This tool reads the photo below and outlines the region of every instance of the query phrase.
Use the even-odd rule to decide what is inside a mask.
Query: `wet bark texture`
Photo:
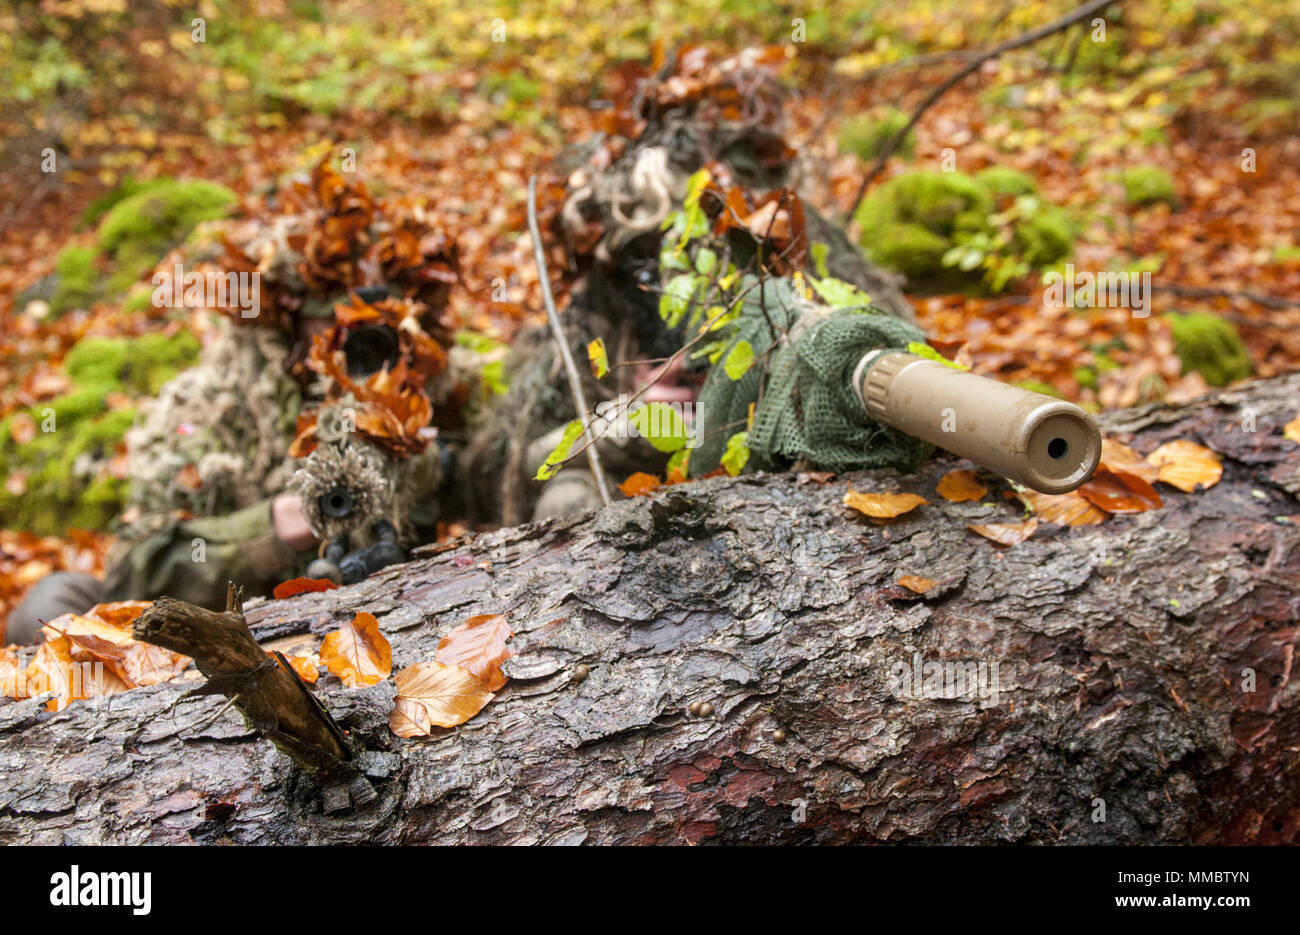
[[[0,841],[58,843],[316,842],[651,843],[1296,842],[1300,816],[1300,689],[1292,677],[1300,604],[1300,447],[1283,439],[1280,428],[1300,411],[1300,374],[1235,390],[1182,409],[1128,410],[1105,419],[1108,431],[1145,452],[1175,437],[1202,442],[1224,457],[1224,479],[1211,490],[1187,495],[1162,485],[1166,508],[1075,530],[1044,526],[1032,540],[1006,550],[966,530],[966,523],[1008,517],[1010,507],[945,503],[933,490],[951,461],[936,460],[911,477],[872,471],[820,484],[791,474],[708,480],[624,503],[587,518],[500,530],[388,570],[349,588],[244,607],[257,638],[319,637],[363,609],[375,613],[393,644],[394,669],[433,657],[438,638],[470,614],[507,613],[515,632],[508,687],[469,723],[426,740],[399,740],[386,729],[393,683],[352,691],[326,675],[316,688],[378,794],[367,803],[327,812],[320,787],[216,697],[183,697],[203,679],[193,677],[50,713],[35,699],[0,707]],[[897,692],[890,675],[915,661],[983,664],[986,678],[974,695],[947,698]],[[848,484],[859,490],[913,490],[931,503],[885,526],[850,515],[839,502]],[[906,573],[938,581],[924,596],[895,584]],[[689,713],[696,700],[713,706],[707,717]],[[997,696],[986,680],[997,663]]]

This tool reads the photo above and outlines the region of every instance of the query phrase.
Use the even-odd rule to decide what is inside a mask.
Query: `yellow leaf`
[[[1218,483],[1222,475],[1222,465],[1217,456],[1212,450],[1186,440],[1176,440],[1160,446],[1148,456],[1147,461],[1158,469],[1157,479],[1188,493],[1194,492],[1198,484],[1207,489]]]
[[[402,670],[394,677],[398,692],[390,718],[390,729],[400,737],[428,736],[432,725],[448,728],[464,723],[480,711],[494,696],[478,678],[459,666],[450,666],[435,662],[421,662]]]
[[[1033,535],[1037,528],[1039,522],[1035,517],[1027,521],[1019,523],[968,524],[969,529],[999,544],[1006,545],[1016,545]]]
[[[506,646],[506,640],[514,634],[503,615],[490,614],[473,616],[440,640],[435,656],[437,662],[450,666],[459,666],[483,682],[488,691],[497,691],[506,684],[506,678],[498,666],[514,654]]]
[[[935,580],[911,574],[906,574],[899,578],[897,584],[907,588],[922,595],[935,586],[937,582]]]
[[[902,515],[927,502],[923,497],[909,493],[896,493],[874,494],[856,492],[850,489],[844,496],[842,503],[863,514],[873,518],[888,519]]]
[[[1021,499],[1035,512],[1042,521],[1059,525],[1072,526],[1095,525],[1104,522],[1108,514],[1085,498],[1076,490],[1065,494],[1055,495],[1026,490],[1020,494]]]
[[[603,378],[609,371],[609,366],[607,354],[603,339],[597,338],[587,344],[587,352],[593,375],[598,379]]]
[[[358,612],[352,622],[327,635],[321,644],[320,659],[330,672],[338,677],[349,687],[362,687],[377,684],[391,674],[391,645],[379,630],[378,620],[367,612]]]
[[[987,494],[988,488],[978,477],[974,471],[965,469],[960,469],[946,472],[937,484],[937,492],[946,500],[956,502],[979,500]]]
[[[1106,437],[1102,442],[1102,453],[1100,463],[1111,471],[1128,473],[1138,477],[1150,484],[1157,480],[1157,468],[1130,447]]]
[[[1300,444],[1300,415],[1299,415],[1285,426],[1283,433],[1285,437]]]

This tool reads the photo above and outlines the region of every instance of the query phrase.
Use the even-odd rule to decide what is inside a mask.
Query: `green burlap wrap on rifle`
[[[746,294],[740,316],[731,324],[727,345],[708,375],[699,396],[697,410],[704,429],[703,439],[690,456],[690,474],[700,476],[718,467],[729,437],[745,429],[750,403],[756,403],[753,427],[749,433],[750,465],[760,469],[783,469],[798,459],[833,472],[884,467],[910,470],[931,453],[932,445],[870,419],[857,396],[852,380],[854,369],[864,354],[878,348],[905,349],[909,343],[926,341],[921,330],[870,306],[829,311],[797,297],[789,281],[777,278]],[[748,341],[755,353],[755,364],[738,380],[731,380],[721,363],[739,341]],[[802,315],[810,315],[811,322],[799,321]],[[793,340],[783,337],[793,329]]]

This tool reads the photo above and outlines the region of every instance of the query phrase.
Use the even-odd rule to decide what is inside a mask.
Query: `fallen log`
[[[0,841],[7,843],[464,843],[865,843],[1295,843],[1300,827],[1300,693],[1292,674],[1300,611],[1300,450],[1281,430],[1300,410],[1300,374],[1223,391],[1182,408],[1149,407],[1106,416],[1104,429],[1144,453],[1169,440],[1187,438],[1218,451],[1225,469],[1217,486],[1188,495],[1162,485],[1165,507],[1081,528],[1042,525],[1031,539],[1006,549],[970,533],[966,524],[1009,519],[1012,511],[994,492],[983,502],[948,503],[933,492],[952,460],[936,459],[912,476],[872,471],[828,480],[791,474],[705,480],[621,503],[584,518],[503,529],[425,553],[351,587],[244,605],[244,616],[259,641],[318,638],[364,610],[376,615],[392,644],[394,669],[433,658],[438,639],[470,614],[505,613],[515,631],[506,687],[470,722],[427,739],[399,740],[386,726],[395,691],[392,680],[357,690],[324,676],[315,689],[376,795],[331,809],[320,784],[218,697],[191,694],[197,675],[50,712],[35,698],[0,706]],[[930,502],[880,526],[841,506],[849,489],[914,491]],[[934,581],[922,594],[897,583],[904,574]]]

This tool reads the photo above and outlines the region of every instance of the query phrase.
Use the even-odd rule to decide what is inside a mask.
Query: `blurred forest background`
[[[209,223],[240,210],[241,201],[347,147],[374,193],[426,196],[458,234],[463,273],[451,307],[482,347],[495,348],[542,307],[524,221],[525,183],[570,146],[598,134],[629,66],[695,42],[725,53],[753,46],[786,46],[787,137],[805,159],[812,201],[835,214],[847,212],[875,157],[929,91],[976,51],[1051,21],[1075,6],[1059,0],[833,0],[808,7],[762,0],[538,0],[531,2],[64,0],[13,0],[0,13],[0,526],[0,618],[29,584],[55,568],[99,571],[128,483],[121,439],[143,400],[195,359],[209,322],[152,307],[150,276]],[[922,325],[936,342],[960,346],[975,370],[1101,409],[1191,397],[1211,386],[1295,368],[1300,355],[1300,0],[1132,0],[1107,7],[1102,42],[1090,21],[988,63],[929,109],[871,189],[849,228],[877,262],[904,273]],[[1071,264],[1085,270],[1151,272],[1156,291],[1148,319],[1121,308],[1059,309],[1042,303],[1042,274]],[[928,217],[935,202],[979,215],[962,237]],[[60,418],[59,442],[36,431],[46,407]],[[492,282],[508,283],[508,301],[492,301]],[[948,149],[957,171],[939,173]]]

